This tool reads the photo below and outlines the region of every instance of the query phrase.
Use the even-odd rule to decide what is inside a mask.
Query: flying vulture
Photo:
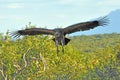
[[[84,22],[79,23],[68,26],[65,28],[57,28],[53,29],[39,28],[31,28],[23,30],[19,30],[13,33],[12,32],[12,36],[16,37],[20,37],[22,35],[37,35],[42,34],[49,35],[53,35],[54,37],[52,40],[54,41],[56,45],[56,49],[57,53],[59,52],[58,47],[58,45],[61,45],[62,47],[62,51],[64,54],[64,45],[67,45],[70,40],[71,39],[69,39],[65,37],[67,33],[68,34],[69,34],[79,31],[83,31],[92,29],[98,26],[103,26],[107,25],[109,20],[108,19],[107,17],[101,17],[103,18],[99,18],[95,20]]]

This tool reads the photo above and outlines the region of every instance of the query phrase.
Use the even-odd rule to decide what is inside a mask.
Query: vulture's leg
[[[56,41],[56,48],[57,54],[59,52],[58,48],[58,44],[59,46],[57,39]]]
[[[62,51],[64,54],[64,46],[62,46]]]
[[[58,47],[58,45],[56,45],[56,49],[57,53],[59,52]]]
[[[61,39],[62,49],[63,54],[64,52],[64,47],[65,43],[64,38],[62,41]]]

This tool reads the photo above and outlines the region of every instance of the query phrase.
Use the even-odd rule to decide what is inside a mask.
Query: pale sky
[[[89,21],[89,20],[97,18],[101,16],[104,16],[117,9],[120,9],[120,0],[0,0],[0,33],[4,33],[5,32],[9,29],[11,31],[13,31],[18,30],[26,27],[24,26],[28,24],[28,22],[32,22],[32,24],[37,26],[38,27],[56,28],[57,27],[64,27],[80,22]]]

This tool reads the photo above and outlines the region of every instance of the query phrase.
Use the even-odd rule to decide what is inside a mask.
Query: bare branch
[[[7,80],[7,75],[5,76],[3,68],[3,63],[1,59],[1,66],[2,70],[1,68],[0,71],[2,75],[2,77],[5,79],[3,80]]]
[[[23,57],[24,63],[24,67],[27,67],[27,62],[25,58],[26,54],[24,54]],[[27,50],[27,52],[28,52],[28,51]]]
[[[44,66],[43,72],[44,70],[45,72],[47,65],[46,61],[40,52],[40,57]]]
[[[38,64],[39,64],[39,60],[41,60],[44,66],[43,72],[44,71],[45,71],[47,67],[47,64],[45,59],[40,52],[39,57],[40,58],[32,57],[31,55],[31,59],[36,61],[36,66],[39,67]],[[41,70],[40,72],[42,72]]]
[[[28,63],[25,56],[26,56],[26,55],[30,49],[29,47],[27,51],[26,52],[26,53],[23,54],[24,66],[22,68],[18,65],[16,66],[21,68],[17,69],[19,71],[16,71],[15,76],[14,74],[13,80],[16,80],[16,77],[28,66]],[[16,67],[15,64],[14,67]]]

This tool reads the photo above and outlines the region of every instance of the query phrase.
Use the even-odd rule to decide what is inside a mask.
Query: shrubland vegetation
[[[50,36],[39,35],[35,36],[25,36],[21,38],[16,39],[11,39],[7,32],[6,35],[0,35],[0,80],[119,80],[120,78],[120,34],[115,33],[109,34],[105,34],[91,35],[87,36],[85,35],[69,37],[71,39],[70,43],[66,46],[65,47],[65,51],[64,55],[61,51],[57,54],[54,42],[52,41]]]

